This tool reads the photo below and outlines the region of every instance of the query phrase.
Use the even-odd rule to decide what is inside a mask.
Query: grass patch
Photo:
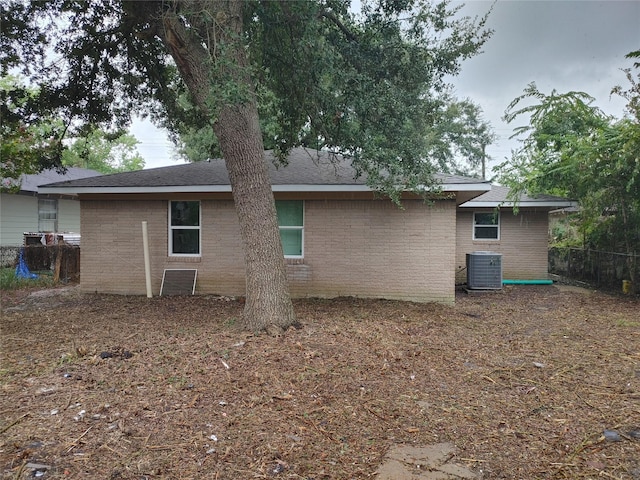
[[[622,327],[640,327],[640,321],[636,321],[623,319],[621,319],[617,321],[617,326]]]
[[[11,268],[0,268],[0,290],[14,290],[23,288],[36,286],[47,287],[54,285],[52,272],[47,271],[45,272],[35,272],[39,277],[32,279],[18,278],[15,274],[15,269]]]

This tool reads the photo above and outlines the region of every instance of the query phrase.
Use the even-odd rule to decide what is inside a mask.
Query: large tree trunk
[[[186,28],[179,15],[169,11],[164,11],[160,35],[176,63],[185,82],[199,107],[207,114],[215,116],[212,126],[218,138],[228,170],[240,226],[246,269],[246,299],[244,315],[244,326],[253,331],[280,331],[294,324],[296,320],[290,296],[273,195],[265,159],[256,101],[243,42],[242,0],[196,2],[189,1],[178,2],[191,25],[199,25],[198,17],[189,18],[189,9],[198,6],[197,15],[207,15],[216,20],[207,37],[212,40],[206,49],[201,36]],[[224,92],[225,86],[237,92],[236,98],[214,107],[217,111],[211,112],[211,90],[209,86],[211,81],[220,82]]]
[[[293,324],[295,320],[292,304],[290,298],[282,248],[277,222],[275,204],[268,175],[267,165],[264,159],[263,144],[259,127],[257,108],[254,103],[240,106],[230,106],[223,108],[216,123],[215,130],[225,157],[233,191],[234,200],[239,220],[245,255],[246,277],[246,301],[244,315],[245,326],[252,330],[279,330]]]

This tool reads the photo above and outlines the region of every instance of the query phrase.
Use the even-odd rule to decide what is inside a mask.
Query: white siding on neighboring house
[[[20,176],[21,193],[0,193],[0,246],[19,246],[24,244],[24,233],[50,232],[61,233],[74,233],[73,239],[79,238],[80,228],[80,208],[79,201],[69,197],[61,199],[59,195],[38,195],[40,186],[65,180],[75,180],[102,175],[97,171],[73,167],[69,167],[65,172],[59,172],[54,169],[46,170],[37,174]]]
[[[24,244],[23,233],[28,232],[39,232],[38,200],[37,196],[2,193],[0,197],[0,246],[19,246]],[[71,232],[80,233],[80,204],[78,200],[60,199],[57,202],[57,233]]]
[[[60,199],[58,202],[58,232],[63,233],[69,232],[80,233],[80,202],[76,200],[64,199]]]
[[[18,246],[23,245],[23,232],[36,232],[38,229],[38,199],[34,196],[0,193],[0,246]]]

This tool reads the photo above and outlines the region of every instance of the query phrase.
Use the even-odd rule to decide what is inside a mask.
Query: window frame
[[[292,255],[284,253],[284,245],[282,245],[285,260],[286,259],[303,259],[305,252],[305,225],[306,215],[305,200],[275,200],[276,208],[277,212],[279,202],[300,202],[302,206],[302,225],[290,226],[281,226],[278,220],[278,228],[280,233],[284,230],[291,231],[301,231],[301,249],[300,247],[301,255]],[[281,238],[281,244],[282,242],[282,236]]]
[[[198,258],[202,256],[202,202],[199,200],[168,200],[168,257],[185,257]],[[172,204],[178,202],[192,202],[198,204],[198,226],[182,225],[172,225]],[[173,238],[173,230],[198,230],[198,253],[174,253]]]
[[[51,232],[56,233],[58,229],[59,204],[58,199],[46,198],[38,197],[38,232]],[[44,221],[48,224],[53,224],[53,230],[44,230],[43,225]],[[42,218],[46,214],[48,215],[53,214],[55,218]],[[52,205],[52,208],[42,208],[46,205]]]
[[[472,221],[473,222],[472,235],[473,241],[487,242],[496,241],[500,241],[501,234],[501,230],[500,226],[501,222],[499,209],[491,212],[481,211],[473,212]],[[476,215],[491,215],[496,219],[494,224],[489,225],[481,224],[476,223]],[[477,237],[476,233],[478,228],[483,229],[495,229],[496,233],[496,238]]]

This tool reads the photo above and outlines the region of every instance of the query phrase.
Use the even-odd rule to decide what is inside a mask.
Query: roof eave
[[[442,184],[441,187],[443,191],[453,192],[454,191],[466,191],[483,192],[487,192],[491,190],[491,185],[487,183],[457,183],[453,184]]]
[[[38,188],[38,193],[45,194],[66,194],[70,195],[87,194],[142,194],[165,193],[227,193],[232,191],[231,185],[190,185],[185,186],[119,187],[112,186],[98,187],[89,187],[43,186]],[[369,186],[362,184],[344,184],[340,185],[322,184],[317,185],[301,184],[278,184],[271,187],[274,192],[371,192],[372,190]],[[490,185],[482,183],[478,184],[440,184],[440,190],[445,192],[466,191],[475,191],[484,192],[490,190]]]
[[[515,207],[524,208],[538,207],[543,208],[564,208],[577,206],[577,202],[566,200],[568,201],[525,201],[519,202],[507,201],[503,202],[491,201],[470,201],[460,205],[459,208],[511,208]]]

